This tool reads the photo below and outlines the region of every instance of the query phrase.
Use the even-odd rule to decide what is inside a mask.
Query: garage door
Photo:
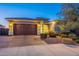
[[[14,24],[14,35],[37,35],[37,25],[35,24]]]

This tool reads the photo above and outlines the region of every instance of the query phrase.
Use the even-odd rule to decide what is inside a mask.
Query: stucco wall
[[[56,23],[57,22],[53,21],[51,22],[50,23],[50,32],[55,32],[55,27]]]

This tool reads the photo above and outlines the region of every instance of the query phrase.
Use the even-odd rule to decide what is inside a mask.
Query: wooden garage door
[[[37,33],[37,25],[33,24],[14,24],[14,35],[36,35]]]

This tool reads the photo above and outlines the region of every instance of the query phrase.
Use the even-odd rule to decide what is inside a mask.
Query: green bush
[[[48,35],[48,33],[41,33],[40,35],[41,39],[46,39]]]
[[[68,36],[71,38],[75,38],[77,36],[73,33],[70,33]]]
[[[76,43],[79,43],[79,37],[76,37],[76,41],[75,39]]]
[[[59,36],[67,38],[69,36],[65,34],[62,34]]]
[[[57,34],[56,34],[52,32],[50,32],[49,35],[49,37],[56,37]]]
[[[69,32],[62,32],[58,34],[60,35],[59,36],[67,38],[70,36],[68,36]]]
[[[79,40],[76,40],[76,43],[79,43]]]

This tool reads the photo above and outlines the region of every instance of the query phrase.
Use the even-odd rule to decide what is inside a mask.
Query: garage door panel
[[[23,26],[21,25],[14,25],[14,33],[15,35],[19,35],[23,34]]]
[[[37,25],[33,24],[14,24],[14,34],[17,35],[36,35],[37,33]]]

